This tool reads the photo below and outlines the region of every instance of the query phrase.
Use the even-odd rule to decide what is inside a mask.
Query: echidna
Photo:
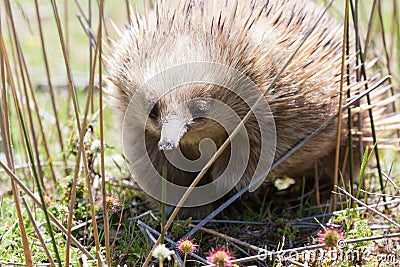
[[[153,197],[161,200],[162,183],[158,176],[163,175],[171,182],[179,186],[189,186],[207,161],[229,136],[237,122],[244,117],[262,92],[266,96],[245,124],[245,131],[238,134],[241,144],[246,144],[244,136],[248,135],[248,148],[235,152],[232,143],[218,158],[204,176],[199,185],[204,186],[215,181],[228,169],[228,178],[211,189],[200,191],[198,198],[209,191],[222,192],[237,189],[250,182],[254,175],[270,166],[272,161],[280,157],[321,125],[338,111],[342,48],[342,27],[334,20],[325,15],[269,91],[265,91],[276,75],[323,11],[311,1],[284,0],[264,1],[260,0],[244,1],[228,0],[224,1],[186,0],[157,3],[154,10],[143,16],[137,15],[132,18],[131,24],[114,44],[112,51],[107,59],[108,82],[114,105],[124,116],[124,147],[133,175],[145,189]],[[274,177],[286,175],[295,178],[312,175],[314,163],[327,161],[334,151],[337,123],[333,123],[272,171],[264,181],[262,189],[268,187]],[[204,199],[205,206],[184,209],[184,215],[199,217],[216,205],[218,201]],[[174,205],[182,194],[167,186],[167,202]],[[179,157],[185,158],[189,162],[201,163],[198,167],[185,169]],[[323,175],[329,177],[333,176],[331,160]],[[236,156],[233,167],[228,162]],[[237,166],[245,164],[242,173]],[[266,129],[267,136],[263,136],[262,129]],[[197,206],[188,200],[188,206]],[[211,141],[200,144],[203,139]],[[271,144],[262,144],[266,140]]]

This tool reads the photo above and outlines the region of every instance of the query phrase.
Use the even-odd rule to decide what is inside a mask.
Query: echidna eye
[[[156,106],[155,104],[150,112],[149,117],[153,119],[157,119],[159,115],[159,113],[157,105]]]

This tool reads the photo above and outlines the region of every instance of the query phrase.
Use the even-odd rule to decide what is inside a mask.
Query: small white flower
[[[100,147],[101,145],[100,140],[96,139],[97,140],[94,140],[91,144],[90,150],[94,152],[100,152]]]
[[[166,248],[165,244],[159,244],[154,250],[152,254],[152,256],[160,260],[166,259],[167,257],[169,261],[171,259],[171,255],[175,253],[167,248]]]

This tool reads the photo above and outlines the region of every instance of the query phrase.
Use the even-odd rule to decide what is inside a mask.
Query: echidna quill
[[[218,205],[218,198],[247,184],[258,174],[270,167],[271,163],[305,138],[338,111],[342,47],[342,25],[325,15],[315,29],[270,89],[266,90],[279,71],[321,14],[322,10],[311,1],[284,0],[264,1],[214,1],[188,0],[184,1],[167,1],[156,4],[155,9],[133,17],[131,24],[120,36],[107,59],[108,83],[113,104],[123,117],[123,131],[124,147],[133,176],[149,195],[160,202],[164,196],[169,205],[176,204],[186,189],[251,108],[261,94],[265,94],[262,100],[252,112],[242,129],[206,172],[196,189],[192,200],[190,196],[181,214],[185,216],[201,217]],[[333,177],[333,161],[329,160],[334,153],[337,126],[334,122],[269,173],[262,185],[254,194],[265,192],[275,177],[287,175],[292,178],[313,177],[313,166],[317,163],[322,177]],[[162,175],[167,179],[166,194],[162,194]],[[348,59],[348,64],[355,68],[353,60]],[[359,83],[352,87],[362,89]]]

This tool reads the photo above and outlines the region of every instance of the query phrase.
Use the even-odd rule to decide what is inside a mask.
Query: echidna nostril
[[[158,144],[158,147],[160,151],[169,151],[174,149],[175,145],[173,141],[169,140],[160,140]]]

